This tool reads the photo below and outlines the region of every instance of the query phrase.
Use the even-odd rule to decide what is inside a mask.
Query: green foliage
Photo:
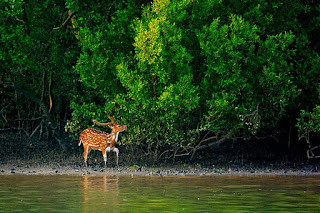
[[[19,72],[22,72],[24,68],[20,65],[26,63],[27,58],[28,50],[31,46],[32,42],[30,38],[25,36],[24,31],[25,31],[23,23],[21,19],[18,19],[24,14],[22,9],[23,5],[23,1],[1,1],[0,6],[1,10],[0,15],[0,32],[1,36],[0,45],[0,57],[1,81],[7,82],[11,81],[19,75]]]
[[[75,92],[75,75],[72,68],[78,54],[76,40],[72,31],[65,27],[58,30],[54,30],[55,27],[60,26],[66,18],[64,1],[59,0],[53,1],[1,1],[0,6],[1,10],[0,15],[0,32],[1,36],[0,45],[0,78],[1,94],[4,94],[4,101],[0,104],[2,116],[7,118],[0,121],[3,127],[17,127],[24,130],[27,135],[38,135],[40,140],[45,133],[47,139],[54,138],[61,142],[59,138],[63,136],[59,131],[65,118],[68,114],[69,109],[68,105],[71,94]]]
[[[141,168],[141,167],[135,164],[129,167],[128,168],[129,171],[135,171],[140,168]]]
[[[181,31],[174,24],[169,21],[167,16],[169,7],[168,2],[164,1],[155,1],[150,8],[146,9],[142,15],[141,20],[137,20],[135,24],[135,53],[134,57],[137,63],[130,65],[123,61],[117,68],[117,75],[123,85],[127,90],[126,94],[128,103],[127,109],[132,120],[133,125],[137,122],[141,124],[142,129],[148,130],[144,133],[148,143],[158,142],[156,140],[163,140],[167,143],[180,140],[182,136],[180,128],[184,126],[187,119],[198,104],[198,95],[197,88],[192,83],[192,75],[190,65],[191,57],[181,44]],[[132,105],[134,108],[130,109]],[[138,120],[134,119],[136,116]]]
[[[290,50],[290,46],[294,40],[294,36],[290,33],[283,33],[273,36],[268,36],[266,40],[260,39],[258,27],[251,24],[238,16],[230,16],[229,24],[221,25],[219,18],[215,19],[209,27],[205,26],[202,31],[198,32],[199,41],[202,49],[202,53],[205,57],[205,65],[207,68],[201,86],[203,93],[206,93],[209,118],[208,129],[219,133],[230,134],[238,133],[242,129],[249,131],[252,134],[256,134],[259,129],[264,128],[274,128],[286,111],[287,107],[298,94],[296,87],[293,83],[293,77],[291,74],[293,68],[289,61],[295,54],[294,50]]]
[[[18,19],[23,13],[23,1],[0,1],[0,33],[1,37],[0,42],[0,88],[1,100],[0,105],[2,114],[6,114],[14,111],[14,105],[9,106],[14,94],[11,90],[4,94],[4,84],[10,82],[18,77],[25,67],[20,65],[26,63],[27,55],[27,51],[31,44],[31,40],[24,35],[24,26],[22,22]],[[4,119],[0,119],[0,125],[4,125],[5,121]]]
[[[309,80],[316,81],[317,60],[318,54],[306,47],[310,32],[316,28],[306,28],[296,15],[313,11],[310,5],[295,1],[288,3],[291,7],[284,7],[283,1],[247,1],[240,3],[233,1],[183,1],[155,0],[150,5],[131,1],[126,4],[114,1],[109,4],[110,8],[117,8],[115,13],[101,13],[101,9],[108,5],[95,5],[82,2],[68,1],[68,7],[78,12],[77,19],[80,43],[83,50],[75,68],[86,91],[86,95],[77,96],[73,100],[73,122],[83,125],[93,118],[105,120],[109,114],[129,125],[128,134],[121,139],[123,144],[138,145],[156,153],[165,147],[177,151],[181,146],[186,150],[199,148],[208,135],[218,138],[226,138],[248,137],[259,134],[272,134],[282,120],[287,118],[289,112],[296,111],[299,106],[294,100],[302,100],[306,92],[314,88],[314,84],[303,83]],[[312,95],[314,101],[319,99]],[[83,8],[88,4],[90,9]],[[78,129],[74,123],[72,127]]]
[[[318,105],[310,112],[303,110],[301,110],[300,117],[296,120],[298,121],[296,126],[298,129],[298,130],[302,137],[309,137],[310,132],[311,133],[315,133],[320,132],[320,105]]]
[[[297,0],[287,1],[247,0],[243,1],[225,0],[204,0],[200,1],[184,0],[171,1],[167,0],[132,0],[126,1],[114,0],[105,2],[84,0],[26,1],[5,0],[0,2],[0,70],[0,82],[4,101],[0,103],[2,117],[11,117],[0,124],[13,127],[15,120],[33,120],[24,124],[30,134],[40,125],[42,130],[55,138],[62,134],[56,130],[68,130],[77,137],[81,130],[88,126],[93,126],[91,119],[106,121],[109,115],[129,127],[126,135],[121,136],[121,143],[132,149],[140,148],[156,156],[172,157],[190,154],[212,145],[214,141],[223,138],[248,138],[255,136],[275,134],[281,123],[288,124],[301,112],[297,127],[301,130],[319,131],[317,125],[318,108],[320,101],[317,91],[319,83],[320,12],[318,3]],[[65,119],[69,119],[65,128],[61,127]],[[73,20],[65,23],[71,13]],[[50,112],[50,97],[54,106]]]

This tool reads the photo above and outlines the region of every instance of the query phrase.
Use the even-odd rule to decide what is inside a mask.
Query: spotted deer
[[[111,117],[107,117],[113,122],[105,123],[101,123],[96,120],[93,120],[94,123],[100,126],[109,126],[112,130],[110,134],[103,131],[101,131],[91,128],[85,129],[80,135],[78,146],[79,145],[83,144],[84,151],[83,155],[85,164],[87,167],[87,157],[91,149],[96,150],[98,150],[102,152],[104,159],[105,165],[106,167],[107,157],[107,152],[115,152],[117,157],[116,161],[117,167],[118,165],[119,153],[119,149],[115,147],[116,142],[118,141],[118,137],[119,133],[127,129],[127,125],[121,125],[117,124],[115,120]]]

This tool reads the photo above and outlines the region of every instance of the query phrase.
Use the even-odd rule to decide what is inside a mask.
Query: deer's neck
[[[119,141],[118,140],[118,138],[119,132],[116,132],[115,135],[115,142]]]
[[[112,133],[114,137],[115,142],[119,141],[118,140],[118,138],[119,132],[112,132]]]

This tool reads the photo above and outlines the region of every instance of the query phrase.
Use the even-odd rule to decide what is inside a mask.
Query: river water
[[[171,177],[109,176],[105,175],[93,176],[77,176],[59,175],[55,176],[1,175],[0,180],[0,212],[140,212],[260,212],[320,212],[320,177],[312,177],[283,176],[271,177],[265,176],[253,177],[231,177],[227,176],[193,177]]]

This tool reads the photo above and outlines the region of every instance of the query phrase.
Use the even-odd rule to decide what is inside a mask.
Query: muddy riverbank
[[[59,175],[63,174],[68,175],[106,175],[133,176],[218,176],[222,175],[231,176],[257,176],[261,175],[266,176],[286,176],[290,175],[295,176],[320,176],[319,166],[316,164],[306,165],[301,167],[292,168],[294,167],[272,168],[269,166],[256,168],[250,167],[230,165],[223,165],[201,166],[200,164],[190,165],[185,164],[181,165],[153,166],[125,165],[120,165],[120,167],[112,166],[104,167],[100,165],[94,165],[86,167],[81,165],[69,164],[50,163],[46,164],[42,163],[26,163],[10,161],[11,162],[1,162],[0,167],[0,175]]]

